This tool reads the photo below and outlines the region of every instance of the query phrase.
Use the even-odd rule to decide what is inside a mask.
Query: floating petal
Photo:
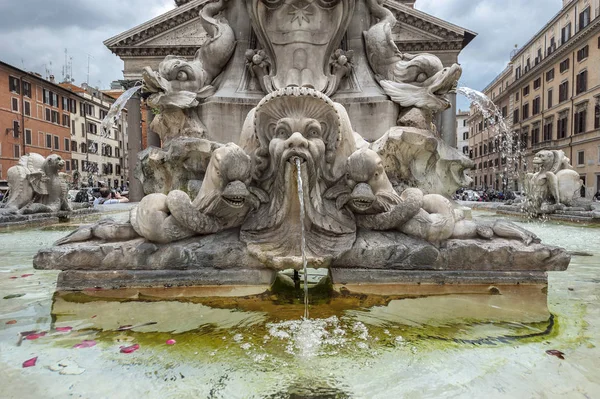
[[[120,348],[120,352],[123,353],[131,353],[139,349],[139,344],[133,344],[135,345],[127,346],[121,346]]]
[[[10,320],[5,323],[5,324],[9,325],[16,324],[17,322],[17,320]]]
[[[74,328],[72,327],[69,326],[65,327],[56,327],[55,331],[56,330],[58,332],[69,332]]]
[[[23,361],[22,367],[24,368],[31,367],[35,366],[38,358],[36,355],[36,357],[29,359],[24,362]]]
[[[172,345],[176,344],[176,340],[174,339],[168,339],[166,342],[167,345]]]
[[[25,338],[27,340],[35,340],[46,335],[46,332],[42,332],[38,333],[34,333],[26,335]]]
[[[89,348],[94,346],[97,344],[96,341],[92,340],[85,340],[80,343],[73,346],[73,348]]]

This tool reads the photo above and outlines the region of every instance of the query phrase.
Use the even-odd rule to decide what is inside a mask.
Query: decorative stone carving
[[[19,164],[10,168],[7,172],[7,178],[9,189],[9,197],[0,213],[18,213],[22,214],[45,213],[72,210],[67,200],[67,185],[59,178],[59,172],[65,166],[65,162],[59,155],[53,154],[45,158],[36,152],[20,157]]]
[[[269,202],[261,205],[257,212],[250,214],[242,227],[241,238],[260,259],[270,262],[278,262],[275,258],[287,258],[300,257],[300,242],[288,238],[299,235],[300,230],[298,194],[295,182],[296,176],[295,159],[300,158],[304,188],[306,219],[305,224],[308,255],[319,262],[351,247],[355,233],[355,223],[350,213],[336,208],[335,203],[324,198],[323,194],[327,187],[334,185],[344,173],[346,159],[354,150],[354,137],[344,108],[316,90],[306,88],[291,87],[268,94],[258,105],[247,122],[251,127],[245,128],[244,132],[252,137],[242,137],[245,150],[252,154],[254,183],[268,194]]]
[[[534,214],[549,213],[567,206],[572,206],[575,199],[579,198],[579,194],[582,183],[578,173],[571,167],[569,158],[567,158],[562,150],[544,150],[538,152],[533,159],[533,163],[537,169],[535,173],[528,173],[525,179],[525,192],[526,198],[525,209],[529,212]]]
[[[289,86],[311,87],[328,95],[333,94],[337,88],[342,71],[331,72],[330,57],[339,45],[353,14],[355,0],[294,0],[290,1],[276,0],[247,0],[247,7],[255,33],[271,64],[267,74],[260,72],[257,76],[262,87],[267,93]]]
[[[130,214],[129,223],[102,222],[82,229],[59,241],[60,247],[41,251],[35,259],[35,267],[68,269],[61,277],[68,287],[81,287],[97,280],[114,285],[268,283],[276,270],[302,267],[304,254],[310,267],[333,267],[337,270],[359,269],[345,276],[366,276],[364,269],[383,268],[379,276],[401,275],[401,282],[426,276],[428,282],[442,275],[455,282],[467,271],[465,282],[484,281],[542,281],[546,270],[565,270],[570,257],[562,250],[541,245],[533,234],[504,221],[489,223],[469,220],[446,195],[471,182],[465,172],[473,162],[442,142],[431,125],[432,113],[448,106],[442,95],[452,89],[460,73],[460,67],[443,68],[439,59],[428,54],[402,54],[393,42],[391,31],[397,20],[379,1],[366,0],[375,22],[362,40],[357,26],[347,31],[349,20],[364,21],[366,9],[354,16],[354,0],[250,0],[232,3],[228,12],[240,41],[249,46],[237,51],[222,81],[217,77],[234,49],[233,31],[219,15],[225,2],[206,3],[200,0],[180,5],[182,15],[197,6],[204,7],[200,19],[210,38],[191,61],[167,56],[156,72],[145,69],[145,85],[151,103],[162,111],[156,124],[166,146],[145,151],[141,166],[145,186],[151,191]],[[397,106],[383,97],[366,64],[370,63],[382,86],[402,107],[399,120],[405,127],[395,127],[380,136],[396,119]],[[457,41],[462,38],[450,25],[426,37]],[[328,98],[350,72],[352,78],[337,95],[350,111]],[[238,129],[246,114],[238,144],[221,144]],[[415,10],[390,4],[408,22]],[[248,78],[251,73],[267,94],[257,105],[257,84]],[[246,7],[259,43],[251,34],[242,7]],[[198,104],[218,88],[218,99]],[[236,123],[216,123],[230,112]],[[213,127],[208,133],[197,115]],[[355,133],[348,112],[359,127]],[[433,32],[438,24],[428,23]]]
[[[200,21],[209,38],[196,53],[194,59],[190,61],[183,57],[169,55],[160,64],[157,72],[147,67],[143,70],[144,91],[148,96],[147,101],[150,106],[157,108],[160,112],[153,120],[151,127],[165,141],[182,136],[204,138],[207,132],[195,109],[201,101],[214,94],[215,88],[212,84],[232,56],[236,44],[234,32],[224,17],[218,15],[226,6],[228,0],[219,0],[204,6],[200,12]]]
[[[143,185],[144,193],[148,194],[155,193],[162,193],[166,195],[171,190],[182,190],[187,192],[194,198],[198,192],[197,187],[202,181],[214,150],[222,146],[222,144],[204,139],[184,137],[178,137],[165,144],[162,148],[150,147],[138,154],[138,163],[135,170],[135,176]]]
[[[393,13],[383,6],[383,0],[367,0],[366,2],[371,14],[377,21],[365,34],[365,43],[368,60],[379,82],[386,93],[393,101],[406,108],[415,107],[435,112],[449,108],[451,103],[443,96],[454,90],[462,72],[461,67],[456,64],[444,69],[442,62],[434,55],[425,53],[416,55],[400,52],[393,40],[392,31],[397,22]]]
[[[116,224],[109,221],[103,221],[92,227],[83,227],[79,232],[58,241],[58,245],[93,239],[101,239],[107,241],[117,240],[131,230],[150,241],[158,243],[167,243],[198,235],[211,234],[241,225],[249,211],[257,209],[261,201],[265,202],[269,199],[259,188],[247,186],[251,179],[251,159],[242,149],[233,143],[229,143],[214,150],[206,171],[205,177],[200,191],[193,202],[185,192],[178,190],[169,191],[168,195],[157,193],[150,194],[144,197],[138,206],[131,210],[129,224]]]
[[[465,173],[474,166],[474,162],[460,152],[444,143],[439,137],[434,136],[431,132],[421,129],[406,127],[393,127],[383,136],[372,144],[371,148],[382,158],[385,169],[394,186],[402,188],[411,187],[416,187],[428,194],[452,195],[460,187],[467,187],[473,180]]]
[[[527,245],[533,242],[540,242],[535,235],[511,223],[500,221],[488,224],[466,220],[463,213],[455,208],[454,204],[445,197],[435,194],[424,195],[419,189],[412,188],[406,189],[400,196],[396,193],[385,172],[382,160],[375,152],[369,149],[360,149],[348,158],[346,175],[343,184],[330,190],[325,194],[331,198],[337,197],[336,203],[338,207],[346,206],[357,215],[357,226],[372,230],[398,230],[413,237],[417,237],[438,245],[443,241],[452,238],[481,238],[490,239],[495,236],[522,240]]]

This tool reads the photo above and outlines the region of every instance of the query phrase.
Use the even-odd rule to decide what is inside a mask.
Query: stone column
[[[146,118],[147,128],[147,133],[148,135],[147,140],[148,146],[153,146],[159,148],[161,147],[161,143],[160,136],[150,128],[152,122],[154,118],[154,114],[152,111],[152,109],[148,108],[146,112],[147,112]]]
[[[129,146],[128,151],[128,169],[129,191],[129,199],[133,202],[137,202],[141,200],[144,195],[141,182],[136,178],[134,173],[138,160],[138,154],[141,150],[142,133],[141,130],[141,103],[139,93],[137,93],[131,97],[127,103],[128,142]]]
[[[440,122],[441,128],[440,130],[443,141],[451,147],[456,148],[457,143],[456,136],[456,94],[447,94],[446,96],[452,106],[441,114]]]

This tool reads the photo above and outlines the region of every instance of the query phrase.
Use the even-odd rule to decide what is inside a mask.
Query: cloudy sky
[[[66,48],[73,65],[73,76],[77,85],[87,80],[88,60],[89,56],[89,84],[107,89],[112,81],[122,78],[122,62],[105,48],[102,42],[107,39],[174,8],[174,0],[0,0],[0,60],[24,69],[46,75],[46,69],[62,80]],[[463,52],[459,61],[463,65],[464,71],[461,84],[477,89],[482,89],[506,66],[510,53],[516,44],[521,46],[555,14],[559,11],[563,0],[417,0],[415,7],[430,14],[471,30],[479,34]],[[460,101],[458,105],[466,109],[466,101]]]

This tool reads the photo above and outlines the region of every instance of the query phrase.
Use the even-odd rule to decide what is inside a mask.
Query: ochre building
[[[492,99],[504,119],[509,132],[503,137],[498,135],[498,118],[487,119],[472,105],[469,120],[469,152],[477,167],[471,174],[474,180],[472,186],[479,189],[492,188],[499,190],[521,188],[521,179],[524,173],[533,171],[532,159],[536,152],[546,149],[563,150],[584,182],[582,195],[590,199],[600,187],[600,73],[597,68],[600,63],[600,8],[597,3],[584,0],[564,1],[562,8],[526,45],[514,52],[509,64],[484,90],[485,94]],[[502,141],[511,133],[515,157],[505,157],[507,151],[502,151]]]

